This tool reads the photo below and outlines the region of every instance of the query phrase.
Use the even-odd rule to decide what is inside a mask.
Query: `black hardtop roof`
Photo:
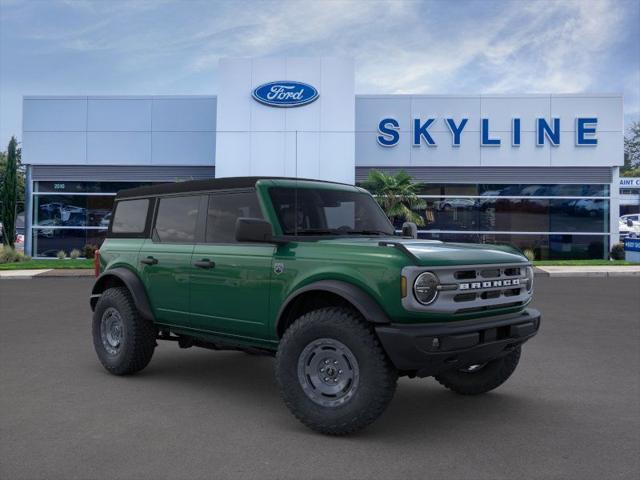
[[[348,185],[341,183],[314,179],[287,177],[249,176],[247,177],[233,177],[214,179],[195,180],[165,183],[122,190],[118,192],[116,199],[153,196],[204,191],[249,188],[253,188],[258,180],[294,180],[325,183],[331,183],[339,185]]]

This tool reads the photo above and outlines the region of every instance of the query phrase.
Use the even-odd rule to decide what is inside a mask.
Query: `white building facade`
[[[200,178],[256,175],[313,178],[361,184],[372,168],[392,173],[404,170],[419,184],[424,206],[418,210],[423,219],[419,236],[454,241],[511,243],[534,251],[537,258],[604,258],[617,238],[619,203],[619,167],[623,161],[622,95],[355,95],[354,90],[354,62],[343,58],[224,59],[220,65],[219,92],[210,96],[63,97],[25,96],[23,103],[23,161],[27,166],[26,251],[35,256],[54,256],[56,252],[102,242],[114,194],[120,189],[142,184]]]

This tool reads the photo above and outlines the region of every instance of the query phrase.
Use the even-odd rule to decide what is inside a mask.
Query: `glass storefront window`
[[[102,243],[106,234],[106,230],[98,229],[66,229],[44,228],[34,228],[32,236],[33,242],[33,256],[40,257],[56,257],[58,251],[62,250],[69,254],[73,249],[77,249],[81,251],[83,256],[85,245],[90,244],[99,247]]]
[[[548,196],[583,197],[609,197],[609,184],[594,184],[590,185],[574,184],[422,184],[418,193],[422,195],[455,196],[530,196],[546,197]]]
[[[114,196],[62,195],[38,195],[33,196],[33,226],[45,226],[49,227],[62,226],[72,226],[76,227],[89,226],[95,226],[104,227],[108,226],[108,215],[112,208]]]
[[[143,186],[152,185],[154,182],[89,182],[67,181],[37,181],[34,189],[36,193],[116,193],[121,190]]]
[[[507,198],[468,198],[442,197],[424,199],[427,207],[418,212],[423,217],[424,225],[418,228],[422,230],[499,231],[550,232],[609,232],[609,201],[596,198],[571,199]],[[396,228],[400,227],[403,221],[397,221]]]
[[[420,232],[418,236],[424,239],[432,239],[450,242],[495,244],[507,244],[515,246],[521,250],[530,249],[534,251],[536,260],[608,258],[609,246],[609,235],[570,235],[524,234],[501,234],[485,233],[481,234],[459,233],[440,233]]]

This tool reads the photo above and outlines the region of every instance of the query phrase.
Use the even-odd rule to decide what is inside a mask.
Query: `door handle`
[[[215,266],[215,262],[211,261],[208,259],[203,259],[200,261],[195,261],[193,265],[199,268],[208,269],[214,268]]]
[[[141,259],[140,262],[141,263],[148,265],[154,265],[158,263],[158,260],[155,258],[151,256],[148,256],[148,257]]]

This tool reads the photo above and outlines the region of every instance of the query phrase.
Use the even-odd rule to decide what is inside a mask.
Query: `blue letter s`
[[[380,145],[386,147],[391,147],[396,145],[399,141],[399,124],[396,119],[390,118],[385,118],[380,121],[378,127],[378,132],[381,134],[377,136],[377,140]]]

